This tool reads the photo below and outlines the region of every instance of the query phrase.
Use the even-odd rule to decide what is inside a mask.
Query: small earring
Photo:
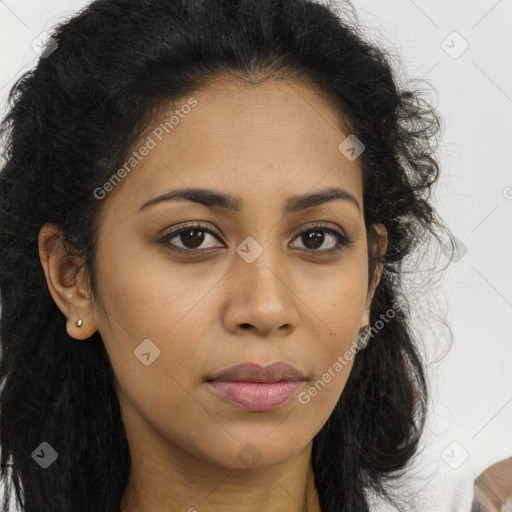
[[[356,344],[358,351],[362,350],[366,348],[369,341],[372,336],[370,329],[367,327],[359,333]]]
[[[76,322],[76,326],[80,328],[81,327],[83,323],[82,319],[80,319]]]

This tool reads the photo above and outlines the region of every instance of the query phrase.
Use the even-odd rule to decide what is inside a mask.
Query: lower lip
[[[285,381],[266,383],[227,381],[210,381],[208,383],[211,389],[217,394],[238,406],[253,411],[264,411],[274,409],[282,405],[290,399],[302,385],[304,381]]]

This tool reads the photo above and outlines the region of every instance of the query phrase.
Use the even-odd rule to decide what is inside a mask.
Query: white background
[[[431,96],[443,119],[444,129],[440,149],[441,177],[435,193],[435,206],[461,244],[461,258],[449,265],[435,285],[423,281],[429,273],[419,274],[414,295],[418,306],[416,326],[428,353],[433,405],[425,440],[412,474],[416,475],[409,487],[400,490],[417,496],[414,510],[419,512],[470,511],[473,480],[486,466],[512,455],[512,274],[512,170],[510,151],[512,144],[512,0],[354,0],[353,4],[369,36],[401,60],[400,68],[411,78],[427,78],[436,90]],[[77,0],[0,0],[0,103],[3,116],[7,93],[16,78],[36,62],[37,56],[30,43],[40,34],[87,4]],[[450,326],[451,333],[442,325],[443,320]]]

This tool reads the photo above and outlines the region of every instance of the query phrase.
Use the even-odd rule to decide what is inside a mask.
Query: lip
[[[296,368],[284,362],[279,361],[265,366],[250,362],[237,365],[228,368],[212,376],[207,378],[207,381],[235,381],[268,383],[273,382],[297,380],[306,380],[305,376]]]
[[[206,379],[206,384],[216,395],[242,408],[253,411],[263,411],[275,409],[290,400],[307,379],[299,370],[284,362],[277,362],[263,367],[255,363],[246,363],[234,366],[220,372]]]

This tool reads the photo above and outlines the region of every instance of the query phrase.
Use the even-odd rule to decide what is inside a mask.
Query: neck
[[[297,455],[283,464],[265,469],[224,469],[198,459],[185,461],[186,454],[175,451],[181,456],[175,457],[157,457],[131,450],[132,464],[130,479],[121,503],[121,512],[159,512],[163,510],[181,510],[189,512],[263,512],[321,512],[310,459],[312,442]]]

